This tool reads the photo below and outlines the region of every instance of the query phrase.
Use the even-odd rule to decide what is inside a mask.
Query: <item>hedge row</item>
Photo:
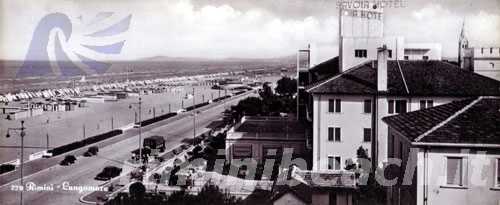
[[[54,156],[56,156],[76,149],[107,139],[122,134],[123,132],[122,130],[116,129],[118,130],[113,130],[109,132],[90,137],[80,141],[78,141],[68,144],[54,148],[48,151],[50,153]]]
[[[1,165],[0,166],[0,174],[1,174],[15,170],[15,165],[9,164],[3,164]]]
[[[205,106],[209,104],[208,102],[203,102],[205,103],[202,103],[191,106],[185,108],[186,111],[190,111],[195,109],[198,108]]]
[[[238,91],[240,92],[236,92],[235,95],[239,95],[245,93],[247,91]]]
[[[141,127],[142,127],[158,122],[172,117],[178,114],[174,113],[169,113],[164,115],[163,115],[146,120],[142,121],[141,123]]]
[[[178,114],[174,113],[167,113],[169,114],[162,115],[157,117],[142,121],[141,123],[141,127],[147,126],[160,121],[170,118]],[[204,102],[204,103],[197,104],[193,106],[186,107],[185,110],[188,111],[199,108],[205,106],[209,104],[208,102]],[[213,100],[213,102],[217,102],[228,98],[231,96],[224,96]],[[244,91],[243,91],[239,94],[244,93]]]
[[[217,98],[212,101],[214,102],[218,102],[225,99],[230,98],[230,96],[222,96],[224,97]]]

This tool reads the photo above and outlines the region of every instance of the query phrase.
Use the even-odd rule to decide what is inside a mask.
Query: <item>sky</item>
[[[35,29],[44,16],[57,12],[67,15],[72,22],[72,33],[70,37],[60,37],[66,53],[78,53],[93,59],[106,60],[133,60],[156,56],[210,58],[270,58],[294,55],[298,49],[304,49],[309,42],[317,45],[320,52],[318,60],[325,60],[337,55],[338,13],[336,0],[144,0],[140,1],[129,0],[0,0],[0,59],[15,60],[24,60],[30,47]],[[404,8],[391,8],[385,10],[384,29],[385,35],[405,37],[406,42],[419,42],[442,43],[444,57],[456,57],[460,30],[465,19],[466,35],[473,46],[500,46],[500,0],[404,0]],[[105,28],[131,15],[129,29],[114,36],[91,38],[85,35]],[[98,53],[81,46],[82,44],[98,46],[124,41],[122,52],[111,54]],[[54,36],[64,34],[61,29],[55,28],[48,33],[49,45],[54,45]],[[53,46],[47,46],[49,53],[53,50]]]

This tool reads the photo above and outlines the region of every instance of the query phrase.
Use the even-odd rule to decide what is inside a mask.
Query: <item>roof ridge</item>
[[[463,113],[469,109],[480,101],[485,97],[481,96],[467,105],[452,115],[445,120],[439,123],[424,133],[418,136],[418,137],[413,141],[418,142],[428,135],[440,128]]]
[[[314,89],[323,85],[324,84],[329,82],[342,76],[344,76],[343,75],[358,69],[372,61],[373,60],[367,60],[345,71],[340,73],[337,75],[331,77],[322,82],[318,83],[318,84],[311,87],[305,90],[308,92],[309,92]]]

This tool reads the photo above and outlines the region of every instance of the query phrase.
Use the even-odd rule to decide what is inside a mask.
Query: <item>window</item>
[[[481,48],[481,54],[485,53],[484,52],[484,48]]]
[[[429,60],[429,57],[427,56],[423,56],[423,60]]]
[[[500,158],[496,159],[497,162],[496,163],[496,181],[495,179],[496,183],[495,186],[498,187],[500,187]]]
[[[252,156],[252,145],[233,145],[233,157],[234,159],[251,158]]]
[[[341,132],[340,128],[335,128],[335,140],[336,142],[340,142],[341,140]]]
[[[337,156],[333,157],[335,156],[328,156],[328,169],[330,170],[334,169],[332,170],[340,170],[341,168],[341,157]]]
[[[364,100],[364,113],[371,113],[372,111],[372,104],[371,100]]]
[[[335,113],[340,113],[341,111],[341,100],[339,99],[332,99],[330,100],[329,101],[328,110],[330,113],[337,112]]]
[[[341,100],[340,99],[336,99],[335,102],[335,112],[340,113],[341,111]]]
[[[334,167],[335,170],[340,170],[341,168],[341,158],[339,157],[335,157],[335,161],[333,162],[335,162]]]
[[[334,128],[333,127],[329,127],[328,130],[328,141],[333,141],[334,139]]]
[[[355,49],[355,57],[358,58],[366,58],[367,56],[367,50],[365,49]]]
[[[390,48],[388,51],[388,58],[392,58],[392,51]]]
[[[433,100],[421,100],[420,103],[420,109],[424,109],[433,107]]]
[[[465,174],[466,161],[461,157],[447,157],[446,167],[447,169],[447,185],[458,186],[464,186]]]
[[[388,106],[389,106],[388,110],[389,114],[393,114],[394,112],[394,100],[389,100]]]
[[[372,135],[371,130],[371,128],[364,128],[363,135],[363,141],[366,142],[370,142],[371,140],[371,133]]]
[[[404,56],[404,60],[409,60],[409,56]]]
[[[407,101],[405,100],[389,100],[389,110],[388,108],[389,114],[393,114],[395,113],[399,114],[402,113],[406,113],[407,111]]]
[[[328,141],[332,141],[339,142],[341,141],[341,129],[337,127],[329,127],[328,130]]]
[[[493,52],[493,48],[490,48],[490,54],[494,53]]]

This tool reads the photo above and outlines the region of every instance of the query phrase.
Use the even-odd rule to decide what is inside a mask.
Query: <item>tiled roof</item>
[[[311,77],[312,83],[318,82],[331,77],[338,74],[340,72],[339,65],[339,58],[338,56],[333,58],[319,64],[315,66],[309,70]]]
[[[388,61],[388,92],[382,94],[393,95],[433,96],[500,96],[500,82],[460,68],[452,64],[440,61],[425,61],[398,61]],[[324,81],[308,87],[308,92],[319,94],[367,94],[372,95],[377,93],[377,72],[373,65],[376,65],[376,61],[371,61],[348,70]],[[403,78],[399,69],[400,64],[401,70],[409,90],[408,95]]]
[[[382,118],[386,123],[409,139],[414,142],[439,143],[476,144],[500,144],[500,98],[492,97],[481,97],[477,99],[468,99],[418,111],[388,117]]]
[[[287,193],[291,193],[295,195],[304,202],[309,203],[311,202],[311,198],[313,191],[318,190],[322,191],[339,190],[354,190],[358,188],[355,179],[354,172],[336,171],[326,171],[318,172],[320,171],[301,170],[295,166],[292,170],[286,168],[278,177],[273,188],[271,200],[276,200]]]

